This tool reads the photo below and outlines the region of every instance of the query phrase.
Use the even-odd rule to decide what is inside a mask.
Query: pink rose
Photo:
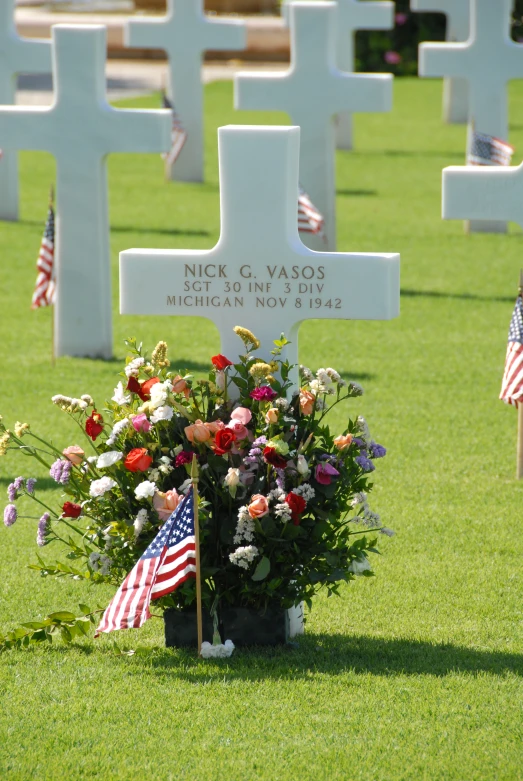
[[[315,477],[317,482],[323,485],[330,485],[333,477],[339,476],[339,471],[334,468],[327,462],[323,462],[318,464],[315,471]]]
[[[175,488],[164,493],[159,491],[156,492],[153,498],[153,505],[159,516],[162,521],[166,521],[184,498],[184,496],[177,493]]]
[[[220,420],[216,420],[218,421],[207,422],[204,424],[209,431],[212,435],[216,435],[217,432],[225,428],[225,424]]]
[[[203,443],[207,441],[211,438],[211,434],[209,430],[201,420],[197,420],[194,424],[188,426],[184,428],[185,435],[190,443]]]
[[[273,424],[277,423],[279,416],[279,410],[273,407],[268,409],[265,415],[265,421],[269,424]]]
[[[225,427],[229,429],[234,433],[236,441],[241,441],[247,439],[249,435],[249,431],[247,429],[242,423],[233,420]]]
[[[299,400],[300,410],[303,415],[310,415],[314,410],[316,399],[315,395],[311,392],[303,388],[300,391]]]
[[[262,495],[257,494],[252,496],[251,502],[248,506],[248,510],[249,514],[252,518],[257,518],[261,517],[265,515],[269,512],[269,508],[267,499]]]
[[[245,426],[251,421],[252,417],[251,411],[249,409],[242,407],[238,407],[232,411],[231,416],[231,421],[239,422]]]
[[[77,465],[81,464],[85,454],[83,449],[77,445],[73,445],[68,447],[62,451],[64,456],[73,464],[79,466]]]
[[[141,413],[133,417],[132,422],[133,428],[138,432],[148,433],[152,425],[149,421],[145,413]]]

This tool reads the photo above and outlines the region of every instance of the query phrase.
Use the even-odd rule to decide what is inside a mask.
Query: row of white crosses
[[[471,129],[508,141],[508,108],[507,81],[523,77],[523,46],[509,39],[513,0],[470,0],[470,34],[467,41],[456,43],[425,43],[420,46],[419,69],[420,75],[432,77],[440,76],[465,78],[468,83],[469,115],[469,135]],[[470,230],[480,232],[504,232],[507,226],[504,222],[489,219],[470,222]]]
[[[17,35],[14,17],[15,0],[0,0],[0,105],[10,105],[15,103],[17,75],[23,72],[30,73],[49,73],[51,69],[51,45],[48,41],[24,40]],[[0,146],[3,150],[0,168],[0,220],[13,221],[18,220],[18,176],[17,153],[4,148],[0,139]]]
[[[235,108],[249,110],[278,110],[289,114],[292,124],[301,126],[300,163],[300,182],[324,218],[325,247],[334,251],[336,246],[335,179],[335,151],[334,116],[345,108],[351,112],[390,111],[392,103],[392,76],[388,74],[355,74],[339,71],[335,62],[336,3],[312,1],[290,3],[289,15],[291,34],[291,64],[288,71],[273,73],[239,73],[235,79]],[[319,237],[309,234],[306,240],[309,246],[320,249]]]
[[[351,73],[355,71],[355,32],[362,30],[386,30],[394,28],[394,3],[387,0],[365,0],[336,0],[336,65],[340,71]],[[336,144],[339,149],[351,150],[353,146],[353,127],[352,116],[350,112],[346,111],[338,113],[336,121]],[[287,26],[289,26],[289,11],[291,0],[282,4],[282,16]]]

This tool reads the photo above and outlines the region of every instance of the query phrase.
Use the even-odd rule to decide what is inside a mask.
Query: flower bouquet
[[[53,396],[53,403],[74,420],[85,441],[59,449],[37,436],[25,422],[8,431],[0,419],[0,455],[14,448],[42,463],[64,493],[59,507],[49,506],[39,494],[36,479],[19,477],[8,487],[8,504],[3,514],[6,527],[17,521],[17,499],[25,494],[40,508],[36,541],[41,548],[57,543],[67,550],[67,559],[31,565],[44,576],[69,577],[118,586],[189,491],[191,462],[196,458],[199,470],[199,515],[202,600],[207,611],[215,617],[228,608],[248,608],[263,613],[271,608],[287,609],[304,601],[310,606],[313,595],[322,588],[337,594],[340,583],[372,574],[369,554],[376,553],[376,535],[368,536],[368,530],[390,534],[368,506],[369,478],[386,449],[371,439],[364,418],[352,415],[342,432],[331,432],[325,418],[336,404],[362,395],[362,388],[355,382],[346,383],[333,368],[319,369],[315,374],[301,365],[299,389],[291,385],[291,366],[280,357],[287,341],[283,335],[275,341],[270,364],[256,357],[260,342],[246,328],[234,328],[246,350],[235,365],[224,355],[215,355],[206,380],[170,370],[166,344],[160,341],[149,358],[134,340],[126,341],[130,354],[111,400],[101,409],[90,396]],[[83,605],[81,616],[61,611],[0,638],[4,646],[48,639],[58,632],[67,640],[86,632],[96,612]],[[189,611],[195,603],[195,581],[190,577],[172,593],[154,602],[159,610]]]

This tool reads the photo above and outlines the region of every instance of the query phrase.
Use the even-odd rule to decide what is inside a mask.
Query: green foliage
[[[86,637],[92,624],[96,625],[104,608],[93,610],[81,603],[79,607],[81,612],[80,616],[68,611],[62,611],[50,613],[42,621],[32,621],[23,623],[15,629],[8,632],[4,636],[0,633],[0,653],[7,650],[26,648],[33,644],[46,643],[52,643],[54,639],[59,638],[68,645],[76,640]]]

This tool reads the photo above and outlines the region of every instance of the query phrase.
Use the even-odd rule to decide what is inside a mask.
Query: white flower
[[[143,529],[144,525],[148,520],[148,514],[146,509],[142,507],[138,512],[133,524],[136,537],[138,537]]]
[[[328,387],[332,384],[332,379],[327,370],[321,368],[317,370],[316,376],[318,380],[323,386]]]
[[[301,496],[307,502],[314,498],[315,494],[315,489],[311,485],[307,483],[303,483],[302,485],[292,489],[292,493]]]
[[[310,382],[313,379],[313,375],[310,369],[303,365],[300,365],[300,373],[303,379]]]
[[[290,406],[288,401],[285,397],[281,397],[276,399],[275,398],[274,405],[275,406],[283,411],[286,411],[289,407]]]
[[[362,574],[363,572],[371,570],[370,562],[364,557],[361,559],[356,559],[351,562],[347,569],[351,572],[357,575]]]
[[[253,545],[243,547],[239,547],[232,553],[229,556],[230,561],[241,568],[248,569],[250,564],[259,553],[257,547]]]
[[[370,440],[370,433],[367,422],[363,416],[359,415],[357,419],[357,423],[364,440]],[[352,386],[355,383],[351,383]]]
[[[156,468],[154,467],[148,470],[148,476],[151,481],[156,482],[157,482],[160,477],[160,471]]]
[[[358,383],[354,381],[350,381],[350,388],[353,393],[354,394],[352,395],[359,396],[363,395],[364,391],[362,386]]]
[[[90,456],[85,460],[89,463],[95,463],[98,459],[98,457],[96,456]]]
[[[215,383],[217,388],[222,391],[225,389],[225,372],[220,370],[216,372]]]
[[[167,405],[163,406],[160,406],[155,410],[150,419],[152,423],[157,423],[163,420],[171,420],[173,416],[173,408]]]
[[[338,383],[340,382],[340,376],[338,372],[332,368],[327,368],[325,371],[332,380],[333,382]]]
[[[127,395],[125,394],[122,382],[119,382],[117,386],[114,390],[114,394],[112,398],[113,401],[120,406],[125,404],[129,404],[131,399],[130,394]]]
[[[130,424],[129,418],[124,418],[121,420],[116,422],[114,425],[110,435],[106,442],[107,446],[112,446],[118,437]]]
[[[233,540],[234,544],[238,544],[244,540],[249,542],[254,539],[254,535],[255,527],[254,522],[248,511],[248,507],[245,505],[239,508],[236,532]]]
[[[169,464],[163,464],[159,466],[159,469],[160,473],[167,475],[171,473],[173,471],[173,467]]]
[[[94,401],[90,395],[88,394],[84,394],[81,396],[81,400],[85,402],[88,406],[93,406],[94,408]]]
[[[115,487],[117,484],[114,480],[108,477],[102,477],[101,479],[93,481],[90,486],[90,495],[93,497],[99,497],[104,495],[108,491]]]
[[[168,393],[172,388],[172,383],[168,380],[163,383],[159,382],[153,385],[150,389],[150,407],[157,408],[162,406],[168,397]]]
[[[182,493],[184,494],[188,493],[189,490],[192,484],[192,478],[187,478],[178,489],[178,493]]]
[[[351,503],[351,507],[354,507],[360,504],[366,504],[367,496],[366,492],[362,491],[363,492],[356,493],[352,499],[350,505]]]
[[[306,475],[310,472],[307,460],[303,455],[299,455],[296,462],[297,470],[300,475]]]
[[[280,518],[285,523],[291,520],[292,514],[289,505],[285,502],[281,502],[276,505],[273,511],[274,515]]]
[[[235,647],[231,640],[226,640],[224,644],[211,645],[209,642],[203,642],[201,646],[201,654],[202,658],[226,658],[231,656]]]
[[[123,458],[123,453],[118,451],[109,451],[101,454],[98,458],[96,462],[96,468],[101,469],[107,468],[115,464]]]
[[[240,470],[237,468],[229,468],[228,472],[224,479],[224,484],[230,488],[238,486],[240,482]]]
[[[125,368],[125,373],[128,378],[132,376],[137,377],[139,373],[139,368],[144,365],[145,362],[143,357],[137,357],[127,364]]]
[[[135,489],[135,496],[139,500],[154,496],[157,489],[155,484],[153,482],[146,480],[139,484]]]

